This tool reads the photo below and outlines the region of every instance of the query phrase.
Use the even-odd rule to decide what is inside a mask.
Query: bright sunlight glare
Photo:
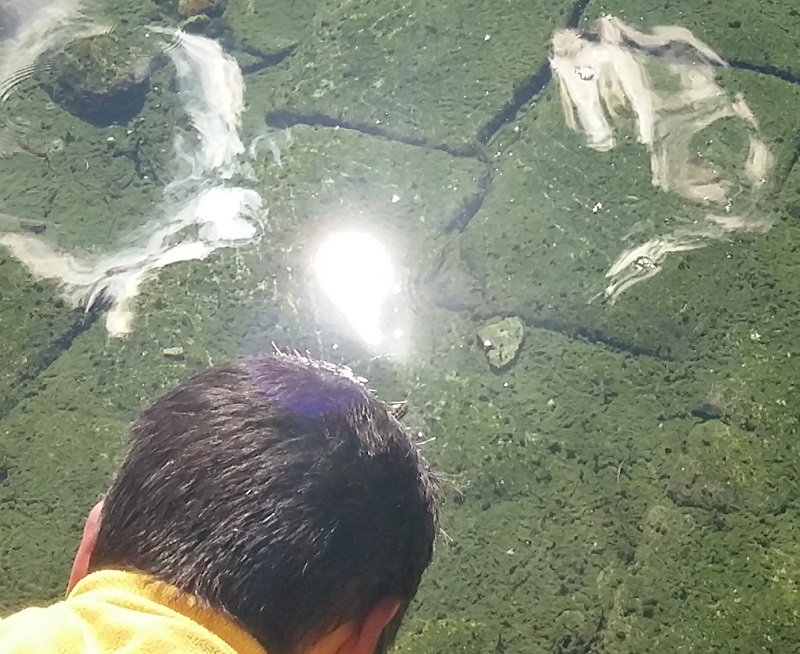
[[[396,286],[396,271],[389,251],[375,236],[355,230],[333,234],[324,241],[316,252],[313,264],[315,276],[324,293],[344,316],[363,341],[372,346],[378,345],[385,339],[381,327],[382,315],[386,302]]]

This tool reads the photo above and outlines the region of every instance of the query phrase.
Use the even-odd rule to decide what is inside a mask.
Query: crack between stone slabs
[[[537,321],[523,321],[527,328],[540,329],[559,334],[573,340],[579,340],[602,347],[613,352],[639,358],[646,358],[665,363],[676,363],[676,359],[661,355],[656,352],[646,348],[637,347],[621,340],[610,336],[597,329],[593,329],[577,326],[566,326],[555,321],[545,320]]]
[[[155,166],[142,147],[144,141],[142,137],[136,137],[131,148],[115,150],[111,156],[115,158],[118,157],[125,157],[132,162],[136,176],[140,179],[145,179],[149,177],[158,186],[163,187],[164,185],[157,172]]]
[[[531,320],[520,317],[527,328],[543,330],[561,335],[572,340],[580,340],[595,345],[601,346],[611,351],[636,357],[643,357],[662,362],[674,363],[676,359],[661,355],[654,350],[638,347],[616,338],[609,336],[599,329],[591,329],[554,320]],[[468,311],[474,320],[486,320],[499,314],[492,314],[482,313],[479,309],[479,305],[474,303],[465,303],[462,309]],[[461,260],[466,267],[466,273],[479,283],[480,275],[471,264],[469,259],[460,254]],[[443,258],[435,269],[428,275],[428,283],[438,274],[444,264]],[[438,308],[450,311],[454,310],[432,297],[431,302]],[[502,315],[515,315],[512,311]]]
[[[461,151],[443,147],[432,146],[421,140],[396,138],[377,128],[355,126],[337,120],[323,114],[314,114],[313,118],[286,110],[268,113],[266,120],[267,125],[274,128],[284,129],[301,124],[314,127],[325,127],[335,129],[348,129],[364,135],[380,138],[387,141],[424,149],[443,152],[455,158],[473,159],[483,164],[485,168],[478,181],[476,192],[464,200],[444,229],[445,234],[464,231],[482,207],[491,187],[493,178],[491,164],[486,159],[484,151],[477,148],[473,151]]]
[[[520,110],[540,94],[550,81],[552,76],[549,61],[545,61],[539,68],[536,73],[525,80],[514,89],[511,100],[493,117],[488,121],[480,131],[477,138],[478,142],[484,145],[490,142],[502,127],[515,119]]]
[[[490,142],[501,128],[506,124],[513,121],[520,110],[540,94],[551,79],[549,60],[545,60],[539,67],[535,73],[526,79],[514,89],[511,100],[491,119],[484,126],[480,131],[478,137],[478,142],[485,145]],[[750,71],[773,77],[792,84],[800,84],[800,75],[773,66],[756,64],[732,58],[728,63],[734,69]],[[578,0],[574,5],[566,25],[569,28],[576,28],[590,0]]]
[[[583,327],[574,324],[570,325],[556,320],[534,320],[521,318],[526,328],[540,330],[560,335],[574,341],[578,340],[607,349],[612,352],[639,358],[645,358],[664,363],[676,363],[677,359],[662,355],[651,349],[636,346],[617,338],[611,337],[600,330]],[[498,315],[517,315],[515,311],[488,314],[479,310],[479,303],[460,302],[456,309],[452,304],[448,305],[433,294],[428,294],[428,299],[432,305],[440,309],[453,313],[467,312],[473,321],[482,322]],[[423,283],[430,284],[444,265],[443,257],[432,270],[426,273]]]
[[[298,44],[293,44],[284,49],[272,54],[263,53],[258,49],[243,43],[239,45],[238,50],[254,57],[259,61],[241,67],[242,73],[245,76],[254,74],[268,68],[274,67],[282,63],[294,53]]]
[[[264,120],[269,127],[279,129],[285,129],[300,125],[338,129],[345,129],[366,135],[381,138],[391,142],[443,152],[455,158],[480,158],[481,153],[478,147],[473,146],[461,148],[455,148],[444,145],[432,145],[422,139],[403,137],[376,126],[368,125],[341,120],[319,112],[306,112],[288,109],[281,109],[268,112]]]
[[[786,183],[793,171],[800,161],[800,142],[796,143],[792,152],[792,155],[789,159],[779,178],[777,178],[773,189],[770,194],[770,201],[778,199],[783,190]]]
[[[484,145],[490,142],[497,133],[504,125],[513,121],[521,109],[528,104],[541,93],[551,79],[552,75],[550,67],[549,56],[540,65],[534,74],[525,79],[513,91],[511,100],[493,117],[488,121],[480,131],[477,138],[478,142]],[[566,28],[576,28],[589,3],[589,0],[577,0],[573,6],[566,24]]]
[[[59,187],[55,187],[50,193],[47,199],[43,214],[43,223],[47,224],[50,220],[50,218],[55,206],[55,202],[58,196],[60,189]]]
[[[598,329],[592,329],[573,324],[569,324],[556,320],[536,320],[526,319],[520,316],[526,328],[543,330],[560,335],[572,340],[579,340],[603,347],[610,351],[639,358],[643,357],[664,363],[675,363],[677,359],[661,355],[655,350],[635,346],[622,340],[610,336]],[[500,314],[496,313],[489,314],[480,311],[480,305],[475,303],[465,303],[460,309],[468,312],[473,320],[484,321]],[[453,312],[451,307],[446,306],[432,295],[430,300],[435,307]],[[430,282],[444,265],[443,258],[436,269],[430,272],[426,281]],[[462,255],[462,260],[466,265],[468,274],[477,281],[477,277],[468,262]],[[502,315],[517,315],[513,310]]]
[[[474,194],[464,200],[454,216],[445,227],[444,234],[460,233],[464,231],[476,214],[480,211],[491,188],[493,177],[491,165],[487,165],[478,181],[477,190]],[[482,157],[477,157],[482,163],[486,163]]]
[[[404,138],[376,126],[353,123],[340,120],[320,112],[305,112],[286,109],[274,110],[267,113],[265,121],[268,126],[279,129],[284,129],[299,125],[351,130],[365,135],[372,136],[414,147],[419,147],[443,152],[456,158],[471,158],[479,160],[488,167],[478,182],[478,192],[465,201],[445,228],[445,233],[463,232],[473,218],[480,210],[487,196],[492,184],[491,164],[485,159],[485,153],[481,147],[489,141],[503,125],[513,120],[520,109],[527,104],[543,90],[552,77],[548,59],[546,59],[535,73],[514,90],[512,100],[491,119],[479,133],[474,147],[455,148],[431,145],[422,139]],[[567,27],[576,27],[588,5],[590,0],[576,0],[566,23]],[[295,49],[291,48],[284,56],[288,57]]]
[[[81,311],[82,315],[76,319],[71,328],[64,333],[42,352],[34,365],[20,372],[15,379],[15,386],[20,386],[34,381],[46,370],[63,354],[69,350],[75,340],[95,323],[103,312],[102,308],[94,308],[85,312]],[[6,418],[22,400],[22,396],[13,399],[0,412],[0,421]]]
[[[800,76],[789,71],[778,68],[773,66],[756,64],[736,59],[728,60],[730,67],[738,70],[742,70],[759,73],[766,76],[770,76],[792,84],[800,84]]]

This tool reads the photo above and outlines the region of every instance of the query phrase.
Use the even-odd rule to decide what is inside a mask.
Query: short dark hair
[[[206,604],[234,618],[272,654],[292,652],[340,624],[365,617],[376,601],[384,597],[401,598],[401,610],[386,630],[378,650],[388,648],[430,562],[437,528],[434,479],[410,436],[389,407],[377,400],[349,370],[296,355],[277,354],[238,360],[205,370],[154,401],[130,426],[130,448],[107,495],[90,569],[119,568],[145,572],[203,600]]]

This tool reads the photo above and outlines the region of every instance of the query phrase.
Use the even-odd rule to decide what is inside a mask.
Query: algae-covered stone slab
[[[458,222],[485,194],[486,168],[480,161],[361,134],[353,130],[297,126],[289,132],[270,134],[275,149],[262,148],[254,165],[256,180],[250,180],[261,196],[268,213],[264,222],[264,235],[259,243],[230,253],[219,271],[208,265],[221,257],[220,253],[203,262],[178,267],[179,272],[160,271],[143,289],[143,296],[159,298],[157,310],[149,311],[144,304],[136,313],[134,331],[174,320],[184,324],[183,313],[194,321],[218,320],[198,310],[198,297],[216,298],[220,293],[269,295],[264,322],[272,326],[278,313],[284,326],[289,320],[314,321],[319,292],[314,275],[314,256],[325,239],[337,233],[367,233],[381,242],[388,252],[404,297],[425,285],[419,278],[434,267],[441,245],[451,239],[451,225]],[[374,271],[365,267],[365,279]],[[254,318],[253,326],[258,332],[258,321]],[[250,298],[255,305],[262,300]],[[169,343],[165,348],[183,344]],[[426,301],[423,295],[415,301]],[[219,320],[230,320],[225,314]]]
[[[758,515],[779,513],[789,503],[797,483],[796,475],[791,469],[792,451],[778,438],[767,439],[717,420],[709,420],[696,425],[680,442],[670,443],[666,439],[664,445],[680,452],[667,467],[667,493],[678,506],[697,507],[713,511],[730,512],[744,509]]]
[[[725,59],[767,69],[773,68],[781,70],[796,78],[800,77],[800,65],[797,54],[800,43],[800,12],[792,0],[776,0],[766,3],[755,3],[744,0],[732,2],[710,2],[703,0],[614,0],[600,4],[589,3],[583,19],[592,20],[604,14],[612,14],[641,29],[661,25],[678,25],[689,29]]]
[[[162,171],[157,155],[149,156],[144,152],[159,139],[158,149],[169,151],[162,143],[171,137],[163,111],[149,113],[146,138],[140,132],[141,123],[135,120],[127,125],[96,129],[54,104],[40,88],[23,88],[0,105],[0,118],[17,127],[1,138],[6,150],[0,158],[0,208],[14,220],[0,218],[0,232],[17,231],[22,227],[43,235],[45,239],[66,249],[80,248],[86,251],[114,244],[149,218],[162,193],[156,178]]]
[[[319,4],[319,0],[296,0],[290,3],[279,0],[229,0],[224,18],[233,30],[238,41],[266,56],[276,54],[297,43],[308,35],[312,28],[314,14]]]
[[[445,534],[431,570],[426,574],[409,628],[423,630],[430,616],[479,622],[486,616],[504,616],[492,635],[511,652],[559,651],[558,643],[569,642],[586,652],[601,630],[607,601],[598,584],[605,570],[627,564],[639,538],[639,515],[648,505],[663,498],[663,485],[652,468],[664,455],[659,417],[676,416],[693,384],[680,363],[667,363],[646,357],[631,357],[542,329],[529,329],[517,363],[501,376],[488,372],[481,345],[472,336],[478,324],[459,315],[439,324],[440,342],[427,365],[394,370],[394,386],[368,369],[359,368],[384,395],[409,398],[409,420],[420,420],[425,456],[450,478],[440,516]],[[658,393],[644,390],[663,383]],[[425,644],[409,637],[408,645]],[[454,633],[459,643],[466,635]]]
[[[354,130],[296,126],[287,134],[274,136],[280,147],[280,167],[268,153],[257,168],[259,190],[269,211],[264,239],[252,253],[253,260],[248,264],[256,278],[269,278],[277,290],[284,321],[293,315],[304,321],[316,315],[313,266],[315,253],[326,239],[337,233],[366,233],[379,240],[388,252],[402,288],[402,299],[416,304],[428,302],[425,275],[437,265],[440,250],[453,240],[451,229],[479,203],[486,191],[486,166],[479,161],[362,134]],[[372,272],[365,268],[364,273],[368,277]]]
[[[635,554],[635,563],[630,569],[610,568],[603,575],[601,589],[605,597],[605,625],[599,638],[599,650],[611,654],[633,654],[644,651],[660,654],[696,651],[700,641],[706,651],[781,652],[794,649],[800,621],[797,583],[790,577],[797,569],[796,538],[787,536],[798,517],[796,508],[758,519],[745,515],[722,517],[715,521],[698,520],[697,515],[668,503],[653,506],[645,513],[642,522],[643,539]]]
[[[34,282],[25,268],[0,248],[0,362],[0,418],[4,415],[26,394],[36,387],[36,375],[58,356],[84,318],[64,304],[59,297],[57,288],[51,284]]]
[[[288,120],[335,122],[388,134],[403,140],[421,142],[458,151],[473,150],[477,135],[490,119],[512,100],[513,90],[535,74],[544,61],[550,36],[556,28],[565,24],[574,3],[563,0],[550,0],[534,4],[521,0],[499,3],[488,0],[394,2],[369,0],[323,0],[316,14],[312,33],[304,40],[290,62],[291,81],[279,91],[281,110]]]
[[[61,596],[68,575],[70,562],[80,536],[83,520],[92,504],[107,488],[117,461],[122,452],[124,428],[141,404],[185,375],[185,367],[166,360],[157,349],[158,343],[110,341],[101,322],[96,322],[90,329],[76,338],[69,349],[39,375],[35,393],[31,393],[0,421],[0,447],[3,451],[6,476],[0,486],[0,524],[4,537],[0,543],[4,590],[0,610],[11,610]]]
[[[767,274],[780,258],[773,249],[789,250],[794,239],[773,235],[745,234],[693,252],[669,254],[658,273],[621,294],[614,303],[605,300],[606,272],[623,251],[660,235],[674,233],[702,221],[710,208],[656,188],[651,183],[650,158],[645,148],[634,140],[633,119],[617,131],[617,147],[605,153],[587,149],[583,136],[567,129],[555,85],[551,85],[532,107],[518,117],[519,136],[500,152],[488,199],[464,232],[459,255],[461,270],[467,270],[482,288],[482,301],[472,304],[478,315],[518,314],[528,323],[564,330],[614,345],[671,358],[681,358],[703,350],[701,343],[721,342],[730,323],[746,319],[747,307],[763,301],[758,276]],[[799,88],[774,78],[731,70],[723,81],[731,92],[742,91],[752,106],[776,162],[763,200],[780,187],[794,154],[794,133],[797,121],[793,108],[800,100]],[[781,217],[762,202],[749,208],[784,229]],[[725,144],[725,133],[709,134],[709,142]]]
[[[300,125],[274,138],[281,149],[280,166],[267,154],[259,171],[262,194],[270,208],[272,224],[279,228],[287,224],[302,228],[294,236],[308,236],[308,228],[318,223],[331,224],[336,216],[355,219],[357,213],[362,213],[366,221],[392,229],[410,230],[418,236],[445,234],[486,191],[487,167],[477,159],[452,156],[446,153],[362,134],[355,130],[304,126]],[[303,247],[307,239],[297,237],[297,246]],[[416,241],[414,250],[423,250],[421,241]]]

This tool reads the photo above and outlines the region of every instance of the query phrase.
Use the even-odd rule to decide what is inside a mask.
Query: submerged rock
[[[41,71],[42,85],[53,101],[87,122],[97,125],[127,122],[142,109],[149,86],[149,78],[164,57],[158,50],[147,51],[129,43],[115,31],[104,34],[78,38],[62,51],[49,57],[49,64]]]
[[[478,332],[478,336],[483,347],[488,361],[491,367],[497,370],[505,368],[515,360],[524,337],[524,326],[522,320],[516,316],[500,319],[494,319],[482,327]]]
[[[165,358],[172,359],[182,360],[185,354],[183,346],[172,346],[170,347],[166,347],[162,349],[162,353]]]
[[[228,0],[155,0],[156,4],[166,13],[174,17],[188,18],[200,15],[204,15],[214,18],[219,18],[224,12],[228,4]]]
[[[197,15],[203,14],[212,17],[220,17],[224,12],[227,6],[227,0],[179,0],[178,5],[178,14],[182,17],[186,18]]]

